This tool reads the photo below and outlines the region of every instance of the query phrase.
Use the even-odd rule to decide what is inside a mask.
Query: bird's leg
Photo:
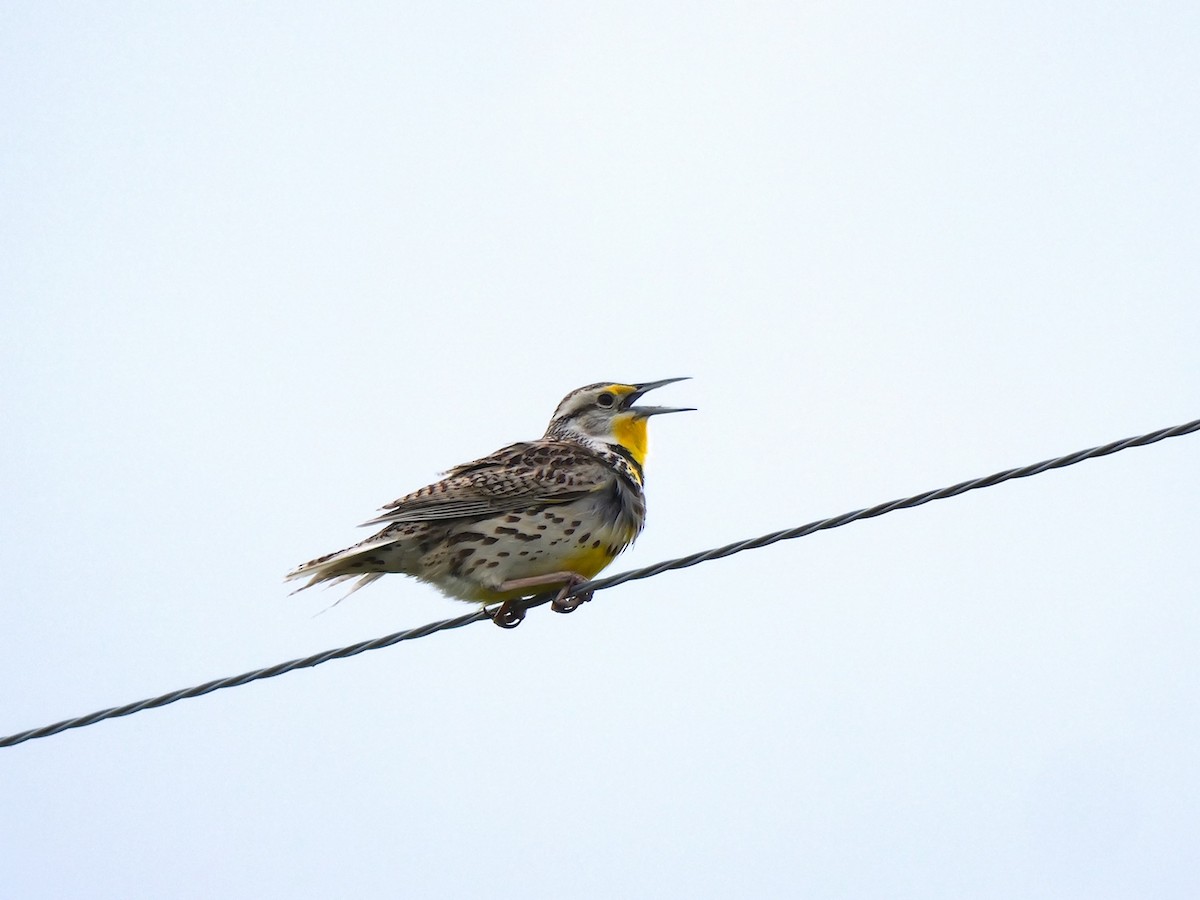
[[[592,591],[567,599],[566,595],[589,580],[575,572],[563,571],[525,578],[513,579],[505,582],[499,587],[500,591],[518,590],[551,585],[563,585],[551,604],[552,610],[562,613],[572,612],[582,603],[592,599]]]

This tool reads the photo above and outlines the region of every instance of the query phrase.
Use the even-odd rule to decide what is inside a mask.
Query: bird
[[[481,458],[450,468],[441,479],[389,503],[362,526],[383,525],[376,534],[350,547],[306,562],[285,575],[287,581],[308,579],[296,592],[323,583],[356,582],[346,596],[390,573],[402,573],[432,585],[451,598],[484,604],[501,603],[491,616],[500,627],[513,628],[525,617],[524,599],[558,587],[552,606],[556,612],[569,613],[591,598],[591,593],[572,596],[573,591],[609,565],[640,534],[645,522],[644,468],[647,452],[649,418],[693,408],[634,405],[645,393],[686,378],[670,378],[642,383],[598,382],[569,392],[558,405],[541,440],[514,443]]]

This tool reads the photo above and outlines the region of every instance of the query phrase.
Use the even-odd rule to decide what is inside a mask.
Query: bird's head
[[[546,431],[546,437],[573,440],[588,444],[604,444],[624,449],[640,467],[644,464],[647,448],[647,419],[655,415],[692,410],[688,408],[633,405],[648,391],[687,378],[672,378],[652,382],[633,384],[601,382],[576,389],[567,395],[559,404]]]

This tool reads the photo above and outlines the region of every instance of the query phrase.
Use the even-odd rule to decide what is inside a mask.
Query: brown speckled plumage
[[[645,523],[642,464],[636,454],[644,452],[644,421],[649,415],[675,410],[630,405],[659,381],[650,385],[596,384],[572,392],[560,404],[542,440],[514,444],[448,471],[446,477],[385,505],[367,525],[383,525],[375,535],[349,548],[312,560],[289,573],[288,579],[308,579],[302,587],[357,579],[354,591],[388,573],[405,573],[435,585],[447,595],[464,600],[487,602],[528,595],[537,591],[515,584],[567,574],[590,578],[633,541]],[[627,433],[641,435],[632,452],[618,436]]]

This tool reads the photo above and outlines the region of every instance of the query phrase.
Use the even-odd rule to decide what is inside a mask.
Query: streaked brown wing
[[[612,483],[615,474],[598,457],[581,447],[565,442],[544,441],[511,445],[487,457],[451,469],[448,477],[385,505],[378,516],[364,523],[368,526],[386,523],[423,522],[463,518],[476,519],[518,510],[533,505],[566,503],[592,492],[602,490]]]

